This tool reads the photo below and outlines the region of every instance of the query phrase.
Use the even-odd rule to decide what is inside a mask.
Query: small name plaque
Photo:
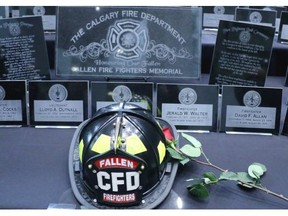
[[[157,84],[157,116],[158,116],[170,122],[176,126],[177,130],[190,130],[213,131],[217,131],[217,122],[218,100],[218,86],[209,85],[167,84]]]
[[[279,134],[280,119],[282,100],[282,89],[274,88],[248,87],[232,86],[223,86],[221,118],[221,124],[220,131],[232,132],[262,133]]]
[[[0,83],[0,125],[27,125],[27,119],[26,98],[26,81],[5,81],[1,80]]]
[[[30,124],[36,126],[46,125],[47,126],[77,126],[83,121],[88,118],[88,81],[30,81],[29,84]]]

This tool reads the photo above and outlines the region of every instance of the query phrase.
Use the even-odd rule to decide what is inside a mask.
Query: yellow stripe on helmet
[[[164,143],[160,141],[157,147],[159,156],[159,163],[161,164],[163,161],[165,157],[166,153],[166,148]]]
[[[83,139],[82,139],[79,144],[79,148],[78,146],[79,150],[79,159],[82,164],[83,150],[84,146]]]
[[[109,150],[110,150],[111,146],[110,148],[111,137],[107,135],[103,134],[102,133],[99,137],[94,143],[91,149],[93,151],[97,153],[103,153]]]
[[[147,151],[146,147],[145,146],[139,137],[135,134],[132,135],[126,138],[126,152],[131,154],[134,155]]]

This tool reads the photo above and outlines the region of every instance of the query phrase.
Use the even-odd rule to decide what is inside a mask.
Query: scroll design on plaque
[[[18,23],[20,22],[6,22],[1,26],[0,24],[0,29],[3,28],[8,28],[10,35],[15,36],[17,36],[21,34],[21,27],[25,26],[26,27],[31,28],[29,27],[33,27],[33,25],[28,23],[22,22]]]
[[[75,45],[71,45],[68,50],[63,53],[63,56],[79,56],[80,62],[85,62],[88,58],[92,59],[96,59],[100,57],[100,55],[104,55],[104,57],[108,57],[113,54],[115,58],[123,60],[132,60],[141,57],[141,54],[146,56],[146,58],[150,58],[154,56],[159,60],[163,61],[168,60],[170,64],[174,64],[178,58],[192,59],[192,55],[184,48],[178,50],[174,47],[170,48],[170,47],[164,44],[157,44],[155,40],[149,41],[149,37],[147,28],[142,25],[139,21],[129,20],[125,19],[125,20],[116,21],[114,25],[110,27],[106,39],[103,39],[99,42],[92,42],[86,46],[81,45],[78,49]]]

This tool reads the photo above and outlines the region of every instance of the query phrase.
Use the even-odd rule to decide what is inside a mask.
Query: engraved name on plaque
[[[245,87],[235,86],[223,86],[222,104],[221,127],[220,131],[232,132],[245,132],[262,133],[279,134],[280,119],[282,99],[282,89],[278,88]]]
[[[27,125],[26,98],[26,81],[5,81],[1,80],[0,83],[0,125]]]
[[[31,125],[61,126],[77,126],[83,121],[88,118],[88,81],[29,81],[29,87],[30,121]]]
[[[195,130],[210,131],[217,131],[217,121],[218,99],[218,86],[208,85],[174,84],[157,84],[157,116],[158,116],[170,122],[176,126],[177,130],[190,130],[197,131]]]

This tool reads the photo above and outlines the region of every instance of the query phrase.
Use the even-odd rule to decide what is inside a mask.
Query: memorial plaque
[[[44,31],[55,31],[56,29],[56,7],[54,6],[20,6],[19,9],[20,16],[41,16],[42,18],[42,22]]]
[[[279,30],[278,38],[278,42],[283,43],[288,43],[288,12],[282,12],[281,15]]]
[[[48,57],[47,53],[46,42],[45,42],[42,24],[41,17],[24,17],[22,18],[17,18],[1,19],[0,22],[0,79],[11,80],[37,80],[48,79],[50,78]]]
[[[0,126],[5,125],[27,125],[27,120],[26,97],[26,81],[5,81],[1,80],[0,83]]]
[[[221,124],[220,131],[232,132],[261,133],[273,134],[278,135],[279,133],[282,99],[282,89],[280,88],[247,87],[235,86],[223,86],[221,117]]]
[[[93,81],[95,82],[91,82],[91,92],[92,100],[91,98],[92,106],[92,117],[97,110],[101,108],[109,105],[115,103],[127,102],[135,104],[147,110],[152,113],[153,111],[153,83],[140,83],[124,82],[126,83],[120,82],[97,82]]]
[[[220,20],[219,26],[211,67],[209,82],[210,84],[229,85],[260,86],[264,86],[269,66],[275,30],[275,27],[264,26],[247,23],[232,21],[228,21]]]
[[[270,10],[276,11],[276,23],[275,21],[276,32],[279,32],[280,20],[282,11],[287,11],[287,8],[286,7],[276,6],[251,6],[248,8],[263,9],[261,10],[272,11]]]
[[[206,131],[217,131],[217,122],[218,100],[218,86],[209,85],[175,84],[157,84],[157,115],[173,124],[177,130],[197,131],[195,130]]]
[[[284,122],[284,124],[282,132],[282,134],[288,136],[288,109],[287,107],[285,119]]]
[[[30,124],[36,126],[78,126],[82,122],[88,118],[88,81],[29,81],[29,94]]]
[[[236,10],[235,19],[236,21],[240,21],[247,22],[255,24],[271,26],[275,26],[276,22],[276,20],[277,12],[273,10],[265,10],[257,9],[241,8],[237,8]]]
[[[229,20],[233,21],[235,17],[235,11],[236,7],[234,6],[203,6],[203,27],[204,29],[208,28],[217,29],[219,24],[219,21],[222,20]]]
[[[202,16],[202,9],[199,7],[59,7],[57,15],[58,19],[57,23],[56,76],[68,77],[75,76],[85,77],[85,79],[93,79],[122,78],[151,79],[156,78],[173,79],[190,78],[195,79],[200,77]]]

